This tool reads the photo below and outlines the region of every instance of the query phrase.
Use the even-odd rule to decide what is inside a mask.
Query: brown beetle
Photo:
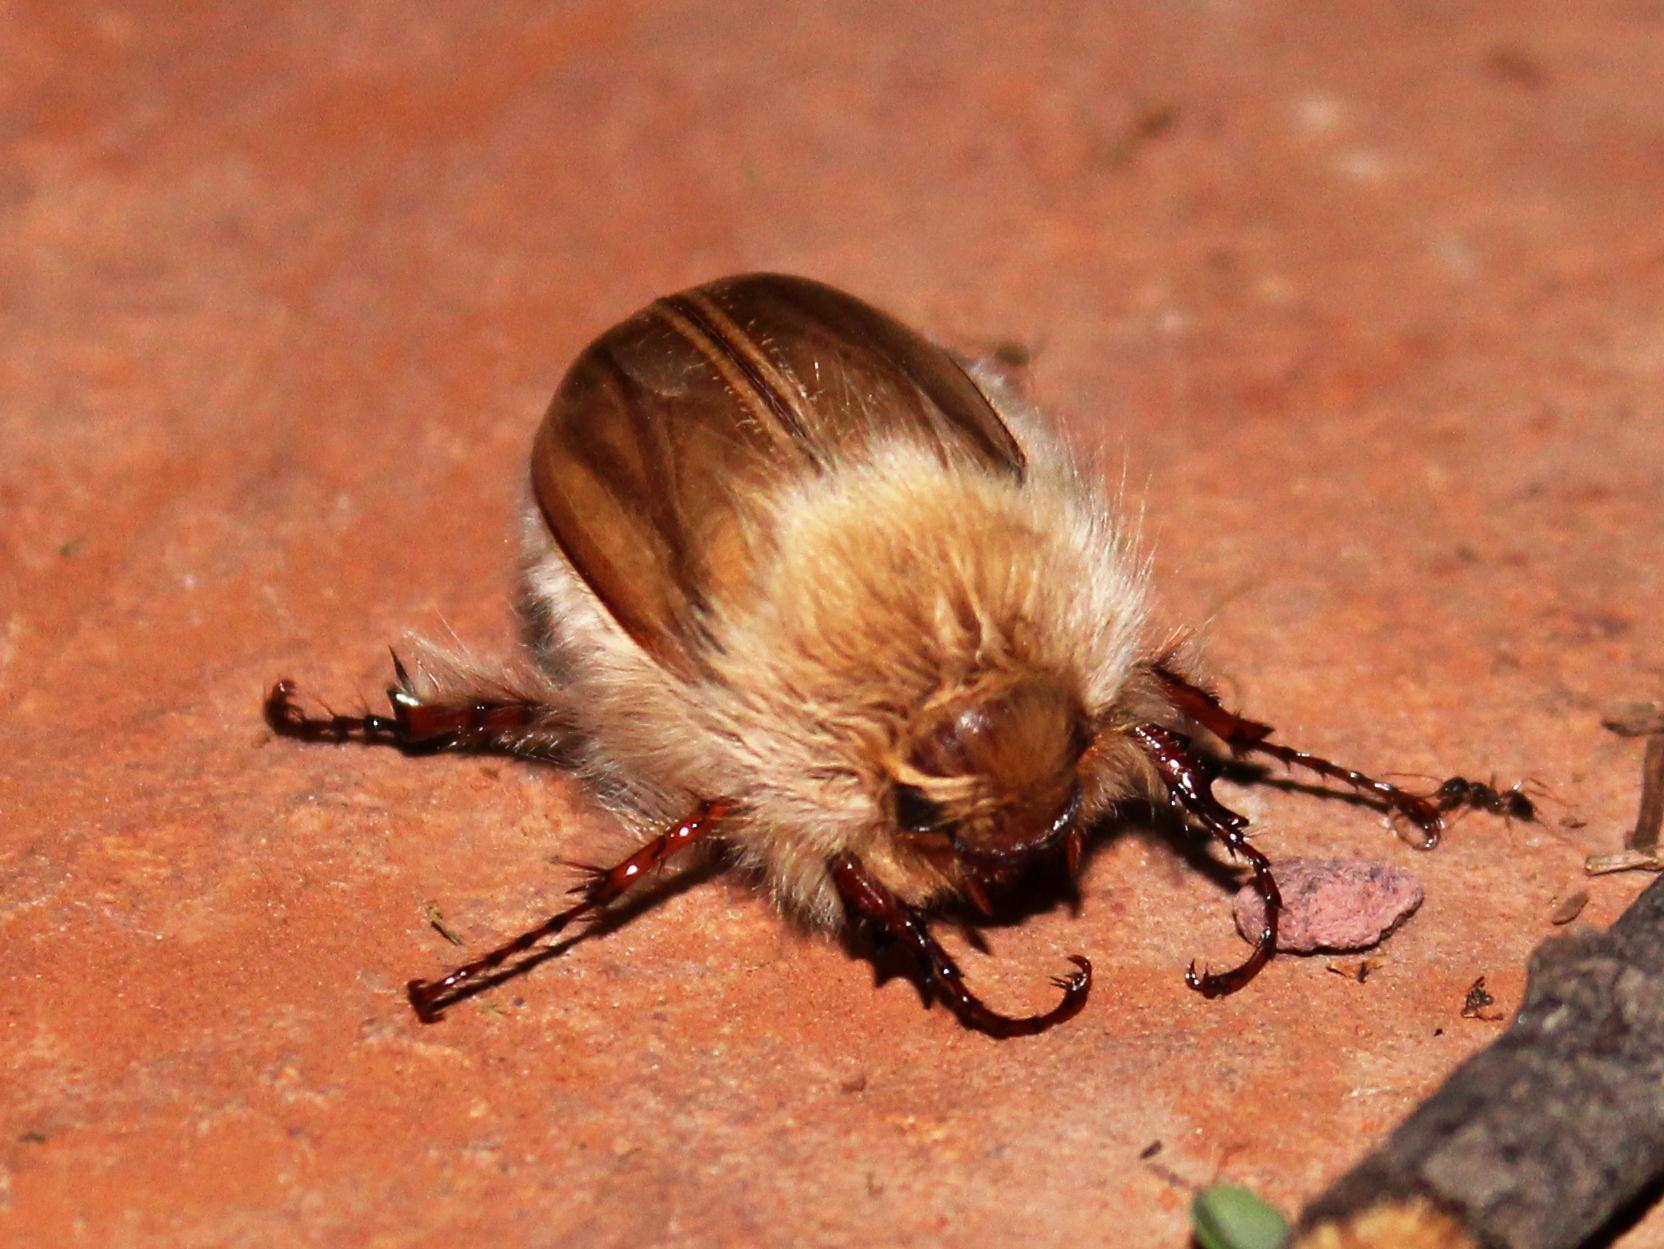
[[[579,886],[579,902],[500,949],[435,981],[411,981],[409,999],[425,1021],[519,953],[614,900],[650,867],[708,835],[758,872],[784,909],[824,929],[860,920],[913,953],[924,976],[968,1024],[1000,1037],[1037,1033],[1079,1011],[1089,991],[1091,964],[1078,957],[1052,1010],[1017,1019],[986,1008],[927,930],[926,908],[958,897],[976,902],[1038,856],[1059,853],[1073,868],[1086,832],[1118,801],[1141,796],[1173,802],[1251,867],[1267,919],[1249,959],[1226,973],[1189,971],[1189,984],[1209,997],[1241,988],[1273,953],[1280,901],[1267,859],[1246,840],[1246,820],[1213,798],[1214,765],[1190,740],[1201,729],[1235,752],[1263,755],[1351,785],[1414,822],[1431,846],[1445,822],[1428,800],[1270,740],[1271,727],[1230,714],[1200,681],[1182,647],[1155,637],[1147,620],[1142,572],[1104,494],[1000,378],[959,360],[860,300],[806,279],[751,274],[666,296],[600,337],[570,368],[535,439],[524,531],[529,663],[494,673],[428,647],[410,668],[398,663],[390,715],[308,717],[285,680],[271,690],[266,717],[280,733],[315,740],[366,740],[416,749],[496,751],[553,761],[584,776],[642,837],[638,851]]]

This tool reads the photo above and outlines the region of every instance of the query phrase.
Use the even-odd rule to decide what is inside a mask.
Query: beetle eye
[[[942,806],[928,797],[917,787],[900,782],[894,789],[895,812],[898,824],[905,830],[913,832],[929,832],[944,829],[947,823]]]

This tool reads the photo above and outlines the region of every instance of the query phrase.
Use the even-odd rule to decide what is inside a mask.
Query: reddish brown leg
[[[1247,819],[1223,806],[1212,794],[1213,765],[1191,751],[1188,737],[1153,724],[1134,727],[1131,735],[1148,756],[1177,803],[1224,844],[1233,855],[1246,859],[1253,871],[1253,884],[1264,904],[1265,924],[1248,958],[1239,966],[1225,973],[1198,972],[1193,961],[1186,974],[1187,985],[1210,998],[1232,993],[1246,985],[1274,954],[1281,900],[1268,859],[1248,842],[1246,835]]]
[[[1153,669],[1176,708],[1200,726],[1222,739],[1236,754],[1256,752],[1275,758],[1290,767],[1300,767],[1345,784],[1380,800],[1416,824],[1423,834],[1423,849],[1435,847],[1447,824],[1438,808],[1432,802],[1360,772],[1334,764],[1326,759],[1266,740],[1274,730],[1267,724],[1246,719],[1226,710],[1211,691],[1192,685],[1158,663]]]
[[[387,688],[392,715],[345,716],[341,715],[308,716],[294,703],[295,685],[286,679],[276,682],[265,700],[264,713],[268,726],[281,735],[309,741],[385,744],[415,752],[451,749],[511,749],[515,734],[533,724],[546,709],[541,704],[523,701],[480,701],[457,704],[427,704],[417,698],[406,669],[395,652],[392,656],[398,683]]]
[[[705,835],[730,809],[727,802],[715,801],[704,804],[697,812],[611,868],[585,867],[591,878],[570,890],[583,900],[481,958],[432,981],[412,980],[407,983],[407,995],[419,1019],[425,1023],[438,1022],[446,1005],[469,992],[469,983],[547,938],[561,933],[572,921],[599,910],[614,901],[647,872],[665,862],[671,855]]]
[[[1092,969],[1086,957],[1072,956],[1070,960],[1080,969],[1065,978],[1055,978],[1050,982],[1063,991],[1063,1000],[1048,1013],[1015,1019],[992,1011],[966,987],[961,969],[929,933],[922,916],[870,875],[862,863],[850,853],[840,853],[829,862],[832,875],[849,915],[870,922],[882,938],[899,942],[915,955],[933,986],[946,997],[963,1023],[1000,1039],[1038,1034],[1073,1017],[1084,1005],[1090,990]]]

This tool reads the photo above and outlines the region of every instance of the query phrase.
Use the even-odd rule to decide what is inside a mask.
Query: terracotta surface
[[[1591,850],[1616,848],[1636,811],[1640,747],[1599,727],[1604,704],[1663,693],[1664,11],[1654,3],[1326,6],[1150,3],[1103,5],[803,6],[18,3],[0,9],[0,800],[0,941],[12,979],[0,1005],[0,1242],[38,1246],[1180,1245],[1191,1187],[1224,1177],[1296,1206],[1501,1027],[1458,1015],[1476,975],[1511,1009],[1529,951]],[[1099,961],[1097,992],[1077,1021],[1035,1041],[990,1042],[832,943],[795,933],[737,880],[678,889],[625,926],[422,1028],[399,989],[459,956],[425,921],[431,902],[474,949],[542,914],[571,880],[550,858],[602,855],[617,835],[564,778],[516,764],[274,742],[257,718],[262,687],[281,674],[341,703],[379,692],[387,642],[411,627],[510,644],[511,517],[535,420],[568,359],[595,332],[659,292],[727,271],[768,267],[831,279],[962,347],[1027,344],[1034,390],[1143,508],[1169,616],[1200,622],[1231,698],[1296,742],[1368,768],[1539,779],[1552,793],[1538,827],[1471,816],[1430,856],[1404,847],[1368,809],[1265,787],[1231,791],[1273,856],[1368,854],[1417,871],[1427,898],[1362,985],[1311,959],[1281,959],[1241,996],[1208,1004],[1181,983],[1190,957],[1235,958],[1227,877],[1202,874],[1171,840],[1136,830],[1103,842],[1086,866],[1078,909],[1043,895],[969,964],[991,1000],[1022,1009],[1076,950]],[[1596,878],[1584,919],[1609,923],[1644,880]],[[1653,1211],[1618,1243],[1664,1247],[1664,1212]]]

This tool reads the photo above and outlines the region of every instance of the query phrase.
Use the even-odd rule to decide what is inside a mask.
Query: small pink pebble
[[[1367,860],[1291,859],[1274,863],[1273,871],[1282,899],[1276,950],[1283,952],[1360,951],[1377,944],[1418,907],[1424,896],[1418,881],[1406,870]],[[1252,886],[1245,886],[1235,895],[1233,907],[1236,926],[1245,939],[1255,940],[1263,927],[1264,905]]]

